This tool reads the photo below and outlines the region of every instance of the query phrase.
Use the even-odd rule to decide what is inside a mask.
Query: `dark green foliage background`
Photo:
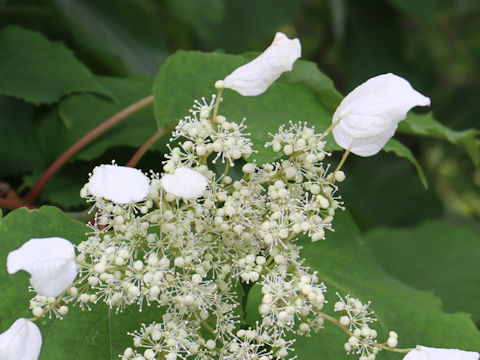
[[[344,168],[348,178],[339,186],[350,215],[339,215],[337,232],[327,235],[326,243],[305,244],[307,263],[317,270],[330,287],[330,299],[333,303],[335,290],[349,292],[372,302],[385,327],[399,329],[401,346],[423,345],[460,347],[480,351],[480,309],[478,300],[480,293],[480,145],[478,120],[480,116],[480,6],[477,0],[361,0],[261,0],[0,0],[0,195],[21,199],[48,166],[76,141],[111,116],[144,97],[154,94],[154,103],[116,126],[78,153],[47,185],[34,205],[56,205],[32,213],[23,209],[9,214],[6,208],[0,224],[1,260],[4,264],[7,253],[31,237],[58,235],[80,242],[85,227],[67,216],[84,219],[88,207],[77,194],[95,165],[116,160],[122,166],[159,127],[170,126],[185,115],[193,100],[214,94],[213,83],[266,48],[277,30],[301,39],[303,57],[262,96],[246,98],[226,89],[220,113],[238,122],[244,117],[257,150],[256,159],[260,162],[274,160],[275,154],[262,146],[269,134],[289,120],[309,122],[321,130],[328,126],[335,109],[344,94],[372,76],[391,71],[408,79],[415,88],[432,99],[431,110],[419,109],[402,122],[396,135],[379,155],[369,158],[350,156]],[[40,324],[45,341],[41,359],[56,359],[75,354],[78,359],[116,358],[116,354],[131,343],[125,333],[139,327],[135,310],[116,317],[101,307],[89,313],[71,312],[63,322],[46,321]],[[0,332],[19,316],[29,316],[26,274],[6,275],[4,265],[0,272],[6,293],[4,304],[0,306]],[[327,328],[324,333],[296,342],[299,359],[336,359],[347,358],[340,345],[346,340],[338,330]],[[138,166],[160,172],[167,135],[149,150]],[[253,289],[246,318],[253,322],[256,297]],[[336,162],[342,153],[333,152],[332,161]],[[336,151],[335,143],[329,138],[329,146]]]

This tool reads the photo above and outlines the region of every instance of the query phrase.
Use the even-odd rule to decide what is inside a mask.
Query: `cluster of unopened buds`
[[[33,321],[45,316],[66,317],[70,305],[88,309],[101,301],[118,312],[129,306],[154,306],[162,309],[158,317],[131,334],[134,343],[119,356],[124,359],[198,359],[267,360],[293,358],[294,341],[291,334],[308,335],[323,328],[326,319],[346,331],[345,352],[359,355],[360,360],[373,360],[380,350],[397,350],[398,335],[392,330],[384,344],[377,343],[377,332],[369,326],[376,319],[367,305],[349,295],[341,296],[332,309],[340,314],[338,318],[324,313],[326,288],[315,272],[303,264],[297,238],[308,237],[313,241],[324,240],[337,210],[344,209],[336,187],[346,177],[339,167],[333,171],[323,162],[330,155],[325,149],[325,137],[331,129],[338,144],[348,151],[365,157],[377,153],[394,133],[397,124],[413,106],[429,104],[429,99],[414,90],[406,80],[391,74],[378,76],[361,85],[345,98],[333,116],[332,127],[321,134],[306,123],[293,123],[281,127],[266,145],[278,154],[279,161],[261,164],[248,160],[254,152],[245,124],[231,121],[218,113],[223,88],[230,88],[246,96],[260,95],[300,57],[300,43],[279,33],[272,44],[263,54],[216,83],[218,93],[210,100],[196,101],[188,116],[177,124],[161,174],[152,171],[148,176],[136,169],[109,164],[95,168],[80,195],[92,204],[95,215],[85,241],[74,247],[68,240],[60,238],[33,239],[8,255],[7,266],[9,274],[23,269],[31,274],[31,286],[37,294],[29,304],[35,319],[18,319],[0,338],[0,360],[37,359],[41,349],[41,333]],[[253,327],[246,324],[237,311],[241,302],[239,284],[258,284],[262,294],[258,310],[259,320]],[[449,349],[418,348],[404,350],[407,359],[478,359],[478,353]]]

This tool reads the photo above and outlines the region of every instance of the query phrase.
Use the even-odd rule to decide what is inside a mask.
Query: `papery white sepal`
[[[101,197],[119,204],[126,204],[132,202],[138,202],[145,199],[149,190],[149,178],[137,169],[129,167],[113,165],[102,165],[96,167],[93,171],[88,183],[88,188],[91,194],[97,197]]]
[[[10,252],[7,258],[7,267],[8,273],[12,274],[20,270],[24,270],[31,274],[31,286],[41,295],[57,297],[64,290],[75,280],[77,273],[77,269],[75,261],[75,252],[73,244],[65,239],[57,237],[48,238],[31,239],[25,243],[18,249]]]
[[[411,351],[405,356],[403,360],[479,360],[480,354],[476,352],[459,350],[455,349],[433,348],[421,346],[417,346],[417,348]]]
[[[336,124],[332,131],[335,141],[343,148],[359,156],[371,156],[379,152],[390,138],[394,135],[398,123],[406,117],[409,110],[416,106],[430,106],[430,99],[413,89],[409,82],[400,76],[389,73],[371,78],[356,88],[345,97],[336,110],[333,116],[332,124]]]
[[[38,359],[41,350],[42,342],[42,337],[39,328],[32,322],[24,318],[20,318],[13,323],[8,330],[0,334],[0,360],[34,360]]]
[[[298,39],[289,39],[284,33],[277,32],[271,45],[260,55],[248,63],[240,67],[235,70],[225,78],[222,85],[226,88],[232,89],[244,96],[255,96],[263,93],[282,73],[292,70],[294,62],[301,56],[301,45]]]
[[[208,184],[208,179],[204,175],[197,171],[186,167],[182,167],[176,169],[174,174],[165,174],[161,179],[161,183],[164,190],[184,199],[195,199],[202,196],[204,193]]]

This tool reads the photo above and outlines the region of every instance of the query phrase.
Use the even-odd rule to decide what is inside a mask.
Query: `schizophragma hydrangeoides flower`
[[[345,97],[334,113],[332,121],[334,127],[332,131],[336,142],[343,148],[359,156],[371,156],[379,152],[390,138],[394,135],[398,123],[406,117],[408,111],[415,106],[430,106],[430,99],[412,88],[409,82],[400,76],[389,73],[371,78],[356,88]]]
[[[280,32],[276,34],[272,43],[263,53],[253,60],[235,70],[224,79],[222,83],[216,84],[219,86],[232,89],[244,96],[256,96],[261,94],[266,91],[271,84],[282,74],[287,71],[291,71],[294,63],[301,55],[301,45],[299,39],[290,39],[284,34]]]
[[[18,249],[10,252],[7,258],[7,269],[10,275],[20,270],[24,270],[31,274],[31,285],[38,294],[46,296],[57,296],[69,286],[74,280],[77,274],[77,268],[75,262],[75,252],[74,247],[71,242],[65,239],[57,237],[50,238],[31,239],[25,243]]]
[[[94,196],[103,198],[120,204],[124,204],[132,202],[138,202],[145,199],[149,188],[149,178],[143,174],[140,170],[134,168],[114,165],[102,165],[93,169],[93,173],[89,180],[88,185],[89,192]]]
[[[0,360],[36,360],[39,356],[42,344],[42,337],[39,328],[32,322],[24,318],[20,318],[13,323],[10,328],[1,334],[0,335]]]
[[[196,101],[186,116],[177,123],[163,163],[163,173],[152,170],[147,177],[141,170],[114,165],[97,166],[79,194],[93,204],[93,217],[85,240],[78,244],[76,258],[73,245],[61,238],[33,239],[9,254],[7,264],[10,273],[23,269],[30,272],[32,286],[39,293],[29,302],[35,319],[51,313],[60,318],[68,312],[67,303],[87,310],[99,302],[104,302],[112,311],[119,312],[151,306],[159,308],[158,316],[131,333],[134,343],[119,356],[124,360],[211,360],[273,360],[294,359],[295,335],[308,336],[322,329],[326,320],[334,323],[346,333],[344,348],[348,354],[356,354],[360,360],[373,360],[382,349],[408,353],[405,360],[478,360],[478,354],[455,350],[419,348],[415,349],[397,349],[399,335],[393,330],[382,343],[374,325],[377,320],[369,303],[347,294],[339,295],[332,307],[338,317],[325,314],[327,286],[321,282],[321,276],[307,265],[301,255],[302,243],[296,240],[307,238],[314,242],[327,239],[328,231],[334,231],[333,221],[337,212],[344,209],[342,200],[338,194],[338,183],[344,180],[345,174],[337,169],[332,172],[325,147],[325,133],[306,123],[292,121],[279,127],[264,146],[276,153],[277,160],[260,164],[250,158],[255,153],[245,119],[230,119],[219,112],[221,99],[219,94],[208,100]],[[333,118],[334,137],[342,147],[362,156],[372,155],[380,150],[412,107],[430,104],[429,99],[414,90],[406,80],[390,73],[371,79],[357,88],[342,101]],[[228,87],[247,97],[262,94],[283,72],[291,70],[301,51],[300,42],[278,33],[270,47],[256,59],[237,69],[215,85],[219,90]],[[0,338],[0,359],[36,360],[40,351],[41,337],[38,328],[29,321],[20,318]],[[255,285],[259,295],[258,322],[249,324],[241,317],[242,288],[246,284]],[[16,346],[4,348],[10,341]]]
[[[417,346],[417,348],[409,352],[404,358],[404,360],[479,360],[480,354],[476,352],[459,350],[455,349],[433,348],[421,346]]]

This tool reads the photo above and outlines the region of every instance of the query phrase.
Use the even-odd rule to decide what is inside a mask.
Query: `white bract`
[[[166,191],[184,199],[195,199],[203,195],[208,184],[208,179],[203,175],[197,171],[186,167],[182,167],[176,169],[174,174],[166,174],[161,178],[162,188]]]
[[[18,249],[10,252],[7,258],[7,269],[10,275],[20,270],[24,270],[31,274],[31,286],[41,295],[56,297],[73,282],[77,274],[77,268],[75,262],[75,252],[74,247],[68,240],[57,237],[48,238],[31,239],[25,243]]]
[[[398,123],[405,118],[409,110],[416,106],[430,106],[430,99],[413,89],[409,82],[403,78],[393,74],[389,73],[374,77],[357,87],[344,98],[333,115],[332,123],[336,124],[332,131],[336,142],[343,148],[359,156],[371,156],[379,152],[390,138],[394,135]]]
[[[140,170],[134,168],[114,165],[102,165],[97,167],[93,170],[93,174],[90,178],[88,184],[88,188],[91,194],[97,197],[101,197],[119,204],[126,204],[132,202],[138,202],[144,200],[148,194],[149,186],[149,178],[143,174]]]
[[[433,348],[426,347],[422,346],[417,346],[417,349],[410,351],[404,358],[404,360],[479,360],[480,354],[476,352],[466,351],[455,349]]]
[[[32,322],[24,318],[20,318],[13,323],[8,330],[0,334],[0,360],[36,360],[39,356],[42,344],[42,337],[39,328]]]
[[[223,87],[232,89],[244,96],[255,96],[263,93],[282,73],[292,70],[294,62],[301,56],[301,45],[298,39],[289,39],[284,33],[277,32],[272,43],[263,53],[253,60],[246,64],[236,69],[223,80]]]

